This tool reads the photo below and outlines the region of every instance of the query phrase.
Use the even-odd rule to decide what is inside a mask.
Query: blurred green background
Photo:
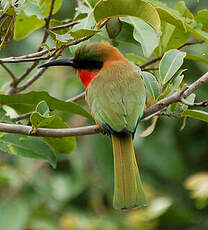
[[[78,137],[76,150],[70,155],[58,155],[58,164],[56,169],[52,169],[46,162],[17,157],[0,152],[0,230],[126,230],[183,230],[208,230],[208,209],[207,205],[208,189],[208,146],[207,142],[208,134],[208,128],[206,123],[191,119],[187,119],[186,127],[180,132],[183,120],[165,117],[161,117],[153,134],[145,138],[140,138],[139,134],[151,123],[146,122],[139,125],[135,139],[136,154],[149,204],[146,208],[123,212],[113,210],[112,206],[113,186],[113,163],[111,142],[107,136],[97,135]],[[67,99],[83,91],[80,81],[70,68],[59,67],[50,69],[36,82],[27,90],[46,90],[53,96],[62,99]],[[43,30],[37,30],[24,40],[20,41],[13,41],[0,53],[1,57],[17,56],[33,52],[38,48],[42,38]],[[185,61],[183,68],[189,69],[185,72],[185,82],[190,83],[207,71],[207,66],[195,62]],[[65,0],[61,9],[54,17],[64,19],[73,18],[76,5],[73,0]],[[197,181],[196,189],[205,191],[205,195],[200,199],[193,199],[186,183],[187,179],[197,173],[194,179]],[[200,9],[207,8],[208,4],[207,0],[185,0],[186,4],[193,13]],[[72,127],[87,125],[86,120],[78,116],[62,114]],[[1,67],[0,72],[0,81],[1,91],[7,90],[9,83],[9,76]],[[7,64],[15,73],[21,74],[29,64]],[[198,89],[197,101],[208,98],[208,89],[206,85]],[[208,52],[207,44],[193,46],[192,52]],[[172,7],[176,1],[163,1]],[[70,51],[65,49],[64,56],[69,55]],[[121,45],[121,50],[125,53],[126,47]],[[85,107],[85,101],[79,102]],[[54,45],[52,40],[49,45]]]

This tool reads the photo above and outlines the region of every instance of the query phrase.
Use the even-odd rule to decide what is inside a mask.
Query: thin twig
[[[67,28],[75,25],[81,22],[77,21],[74,21],[76,22],[72,22],[65,24],[53,27],[50,27],[49,30],[54,31],[52,30],[57,30]]]
[[[180,100],[182,103],[188,106],[193,106],[204,107],[208,106],[208,100],[207,100],[200,102],[196,103],[198,102],[193,103],[189,102],[182,97],[181,96]]]
[[[181,49],[187,46],[196,45],[197,44],[201,44],[205,42],[206,41],[196,41],[194,42],[187,42],[180,46],[178,49]]]
[[[67,100],[65,101],[68,102],[76,102],[77,101],[85,98],[85,92],[82,92],[82,93]]]
[[[162,54],[161,56],[160,56],[149,61],[140,66],[141,70],[144,70],[144,68],[157,62],[161,60],[163,56]],[[200,41],[196,42],[189,42],[185,43],[177,49],[179,49],[179,50],[187,46],[195,45],[197,44],[201,44],[205,42],[203,41]]]
[[[7,71],[13,80],[14,81],[18,80],[17,79],[15,75],[5,64],[1,63],[2,67]]]
[[[49,50],[48,49],[33,53],[21,56],[16,57],[0,58],[0,63],[13,63],[24,62],[28,62],[27,58],[28,59],[30,60],[28,61],[34,61],[39,60],[38,58],[43,56],[44,55],[49,53],[49,51],[53,51],[57,48],[54,47]],[[35,59],[36,58],[38,59]]]

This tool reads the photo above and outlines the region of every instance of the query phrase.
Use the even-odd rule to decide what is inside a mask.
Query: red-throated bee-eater
[[[97,124],[101,125],[111,137],[112,141],[114,157],[114,195],[113,206],[117,209],[128,209],[146,205],[146,199],[143,190],[134,151],[133,138],[138,122],[142,116],[145,104],[146,96],[144,83],[142,78],[129,61],[121,54],[117,48],[103,43],[89,43],[80,46],[77,50],[73,59],[62,59],[50,61],[42,65],[41,67],[55,66],[60,65],[74,67],[80,78],[86,90],[86,100],[91,110],[91,112]]]

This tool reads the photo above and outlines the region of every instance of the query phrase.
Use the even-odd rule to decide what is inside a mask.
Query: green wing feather
[[[88,87],[87,92],[87,100],[91,109],[93,115],[98,122],[108,124],[114,131],[119,132],[126,130],[133,132],[136,126],[138,119],[142,116],[144,108],[145,100],[146,100],[144,83],[139,73],[134,70],[130,63],[124,62],[119,62],[111,66],[102,70],[92,81]]]

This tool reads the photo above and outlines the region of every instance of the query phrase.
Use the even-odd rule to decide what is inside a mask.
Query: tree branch
[[[49,137],[59,137],[76,136],[89,135],[103,132],[103,129],[97,125],[82,127],[76,128],[56,129],[38,128],[36,133],[32,133],[32,127],[30,126],[21,125],[13,124],[0,123],[0,131],[3,132],[11,133],[22,134],[30,136]]]
[[[44,55],[49,53],[49,51],[53,51],[57,49],[54,47],[49,50],[48,49],[33,53],[21,56],[16,57],[0,58],[0,64],[3,63],[14,63],[25,62],[29,62],[33,61],[40,60],[39,58],[40,58]],[[44,57],[47,58],[49,57]]]
[[[53,27],[50,27],[49,30],[54,31],[52,30],[57,30],[67,28],[78,24],[80,22],[78,21],[74,21],[76,22],[72,22],[65,24]]]
[[[87,135],[99,133],[104,133],[104,131],[100,126],[96,125],[76,128],[58,129],[54,129],[38,128],[36,133],[32,133],[32,127],[30,126],[11,124],[0,123],[0,132],[16,133],[33,136],[50,137],[57,137],[76,136]],[[167,115],[160,110],[162,110],[170,104],[180,101],[182,97],[185,98],[188,96],[204,84],[208,82],[208,72],[201,77],[183,90],[177,92],[159,101],[145,110],[141,120],[144,121],[153,117],[153,116],[160,115]]]
[[[18,80],[17,79],[13,72],[8,68],[5,64],[1,63],[2,67],[7,71],[13,80],[14,81]]]
[[[82,92],[82,93],[67,100],[65,101],[68,102],[76,102],[77,101],[85,98],[85,92]]]

